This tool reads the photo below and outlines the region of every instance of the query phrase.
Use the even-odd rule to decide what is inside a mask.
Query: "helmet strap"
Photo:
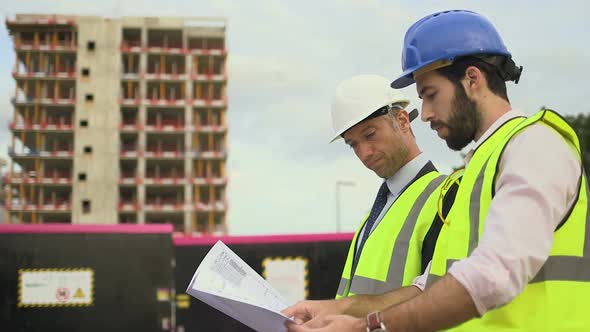
[[[513,60],[509,57],[500,55],[471,55],[497,68],[499,76],[505,81],[514,81],[517,85],[522,74],[523,66],[517,66]]]

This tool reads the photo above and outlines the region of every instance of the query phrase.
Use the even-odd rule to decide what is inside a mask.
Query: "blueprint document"
[[[212,248],[200,264],[187,288],[187,293],[248,326],[257,331],[264,332],[286,331],[285,324],[290,319],[279,312],[289,306],[278,292],[271,287],[269,283],[258,274],[222,242],[218,241]]]

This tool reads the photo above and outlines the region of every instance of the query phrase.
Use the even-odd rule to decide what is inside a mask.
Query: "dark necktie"
[[[390,192],[386,182],[384,181],[379,189],[378,193],[373,205],[369,216],[365,224],[365,227],[360,244],[356,253],[351,276],[353,275],[356,268],[357,263],[365,243],[370,234],[374,224],[384,207],[387,201],[387,196]]]

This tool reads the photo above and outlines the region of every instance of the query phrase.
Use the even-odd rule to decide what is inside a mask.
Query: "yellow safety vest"
[[[421,260],[422,242],[430,228],[436,214],[439,195],[445,176],[435,171],[430,171],[417,179],[406,188],[394,202],[382,219],[368,237],[360,254],[353,278],[350,277],[356,251],[357,241],[366,219],[357,231],[351,244],[337,293],[336,298],[351,296],[355,294],[381,294],[403,286],[411,284],[414,278],[421,274]]]
[[[512,302],[488,312],[481,317],[472,319],[448,331],[498,331],[502,332],[529,331],[554,331],[558,332],[571,331],[590,331],[590,237],[588,231],[590,220],[588,213],[588,185],[583,169],[579,182],[578,198],[567,217],[554,233],[553,246],[547,261],[536,276]],[[550,110],[544,110],[529,118],[516,118],[505,123],[480,146],[476,150],[464,173],[454,204],[447,217],[438,238],[427,284],[428,286],[446,274],[448,268],[454,262],[468,257],[477,246],[485,225],[486,215],[494,194],[494,184],[501,155],[511,138],[534,124],[544,124],[559,133],[581,160],[581,153],[579,140],[575,132],[561,116]]]

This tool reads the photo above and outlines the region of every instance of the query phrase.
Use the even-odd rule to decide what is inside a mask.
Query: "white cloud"
[[[262,145],[250,146],[236,142],[230,162],[230,181],[229,190],[230,208],[229,217],[232,221],[231,230],[242,233],[284,233],[331,232],[336,230],[336,217],[335,184],[337,180],[343,179],[355,182],[356,186],[343,188],[341,198],[342,230],[351,231],[355,228],[368,210],[380,180],[360,164],[351,152],[347,157],[327,161],[320,167],[314,162],[293,160]]]
[[[228,54],[228,71],[231,78],[230,84],[237,86],[240,90],[255,89],[260,85],[271,87],[307,87],[310,83],[317,79],[318,73],[312,65],[297,62],[290,59],[280,59],[270,56],[266,57],[237,54]]]

